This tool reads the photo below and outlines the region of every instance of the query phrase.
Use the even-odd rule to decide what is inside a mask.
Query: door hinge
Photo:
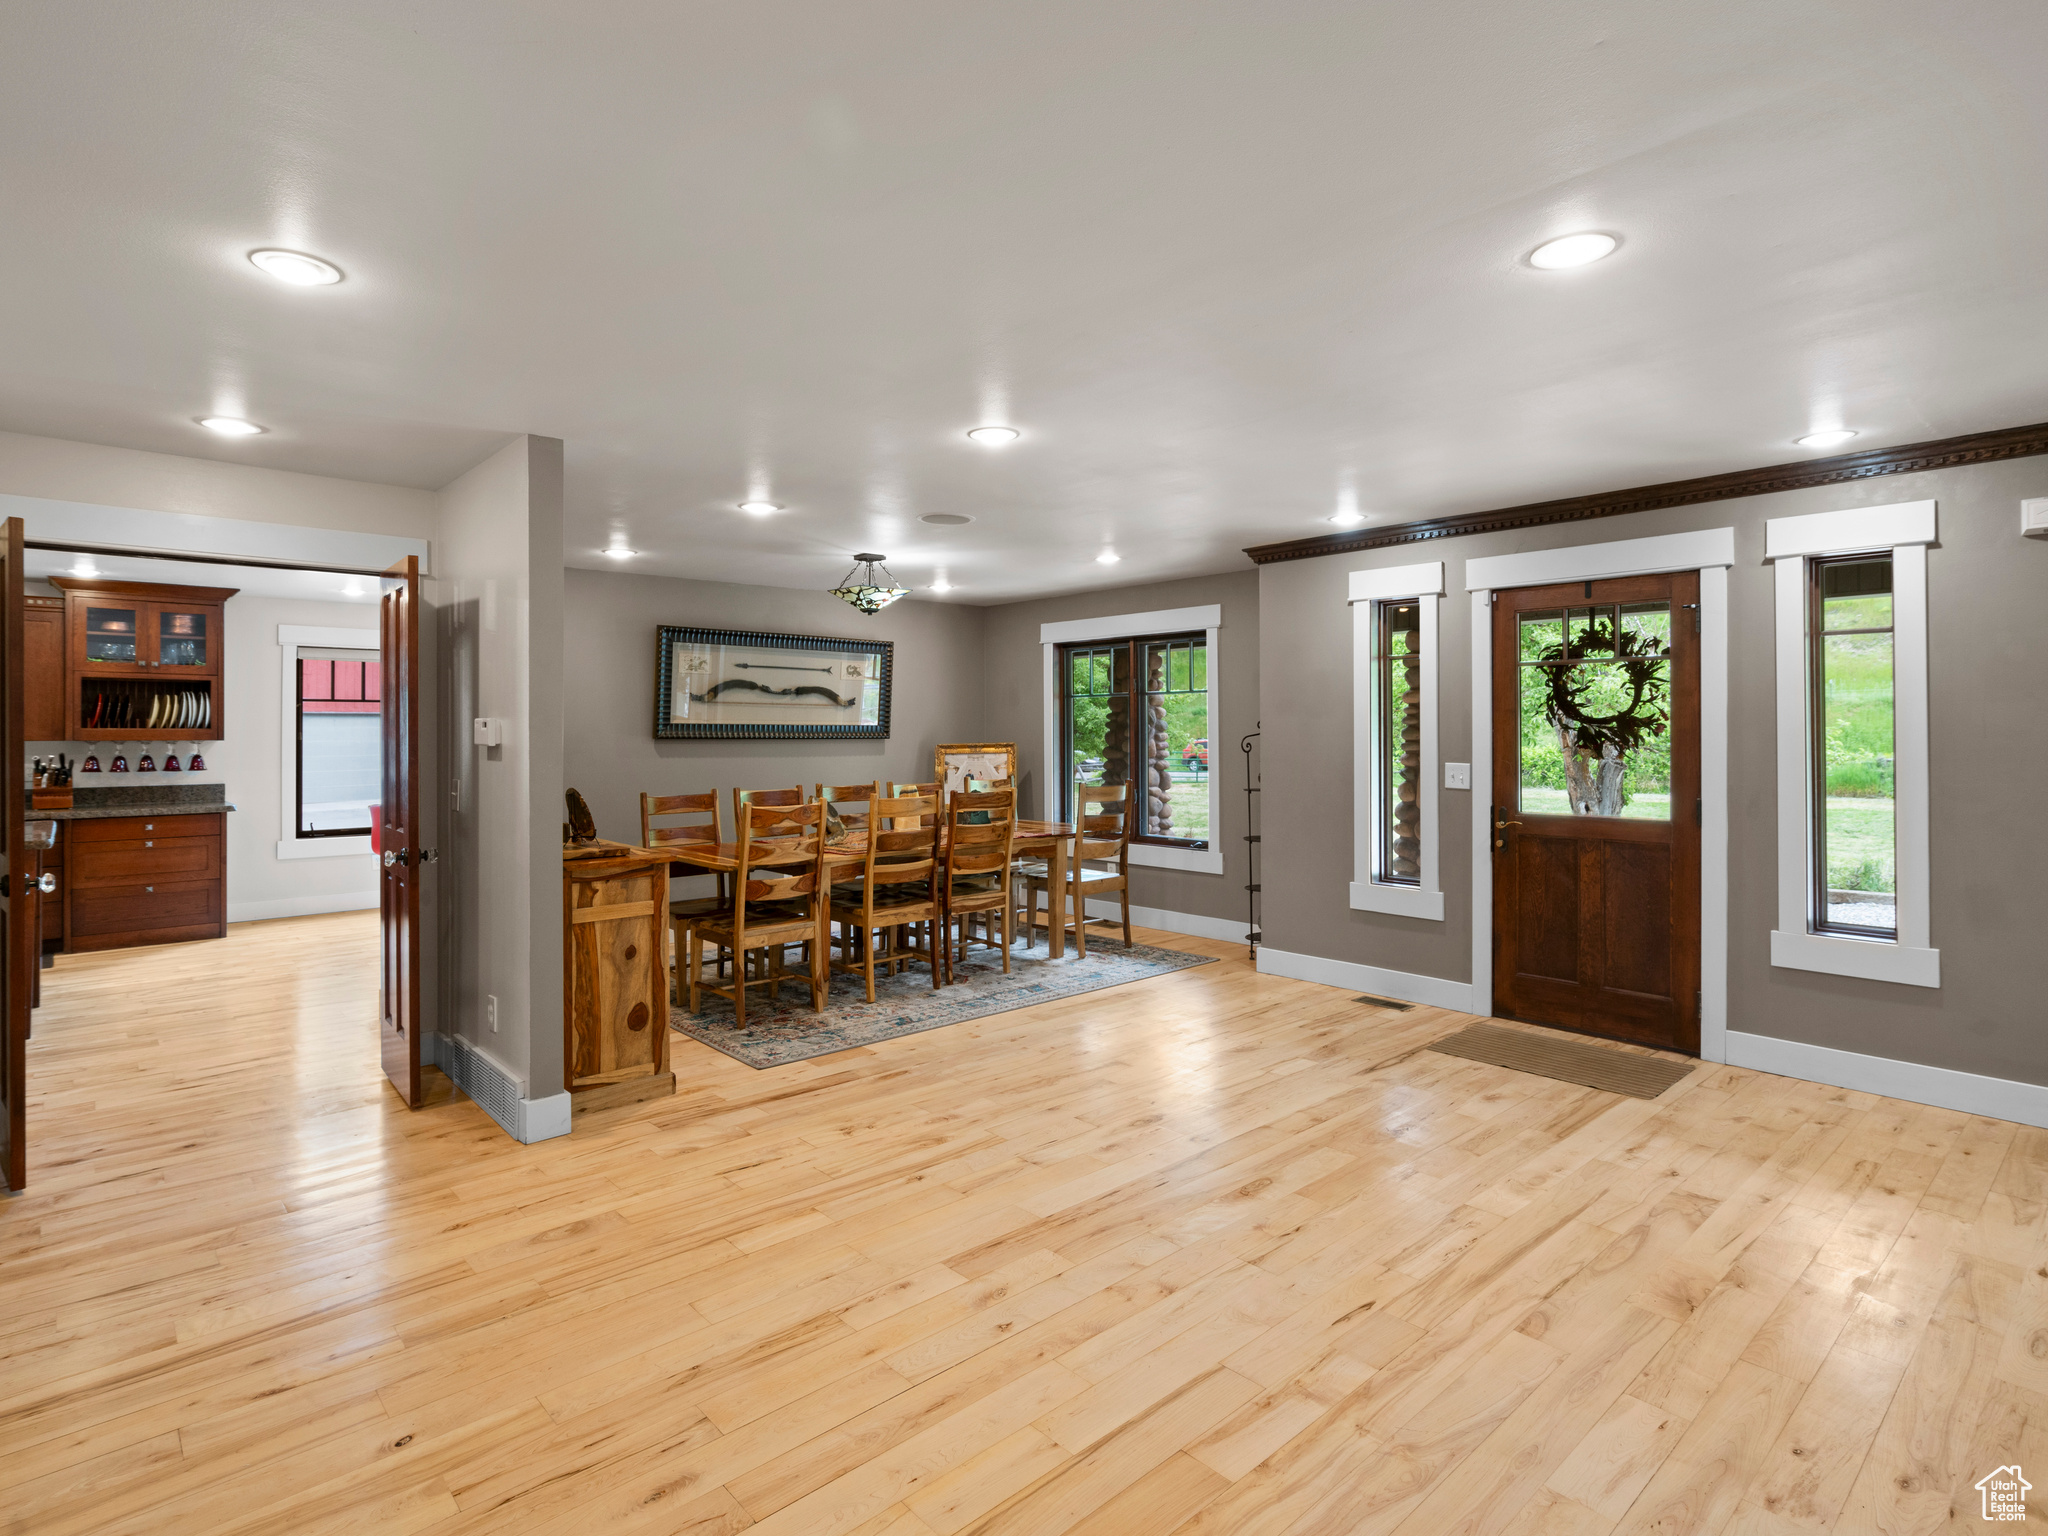
[[[1686,609],[1691,609],[1694,621],[1694,631],[1696,636],[1701,634],[1701,612],[1699,603],[1680,605]]]
[[[1703,799],[1696,798],[1695,805],[1695,825],[1699,826],[1703,825]]]
[[[1696,989],[1695,998],[1695,1021],[1703,1019],[1703,1012],[1702,993]]]

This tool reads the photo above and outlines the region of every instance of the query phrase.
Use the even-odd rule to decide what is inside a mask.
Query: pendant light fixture
[[[855,566],[831,593],[865,614],[872,615],[905,595],[908,589],[898,584],[881,563],[887,558],[882,554],[860,553],[854,557]]]

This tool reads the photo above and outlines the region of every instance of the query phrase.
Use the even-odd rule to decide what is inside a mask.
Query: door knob
[[[43,873],[34,883],[35,889],[44,894],[50,894],[55,892],[57,888],[57,880],[54,873]]]

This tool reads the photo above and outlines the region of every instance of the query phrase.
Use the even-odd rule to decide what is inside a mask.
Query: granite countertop
[[[160,817],[234,811],[236,807],[225,800],[224,785],[162,785],[76,788],[73,807],[65,809],[29,809],[25,813],[29,819],[63,821],[143,816]]]
[[[226,812],[237,809],[232,803],[217,801],[206,803],[145,801],[117,806],[90,806],[75,804],[72,808],[32,810],[26,814],[31,819],[47,819],[60,821],[144,816],[159,817]]]

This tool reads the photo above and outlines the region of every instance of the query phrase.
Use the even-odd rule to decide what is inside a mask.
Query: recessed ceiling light
[[[1546,270],[1566,269],[1586,265],[1610,255],[1620,243],[1616,237],[1605,233],[1587,232],[1565,236],[1546,242],[1531,252],[1527,259],[1531,266]]]
[[[954,588],[945,578],[941,577],[934,580],[929,589],[934,592],[939,593],[949,592]]]
[[[754,516],[766,516],[783,510],[782,506],[765,500],[747,500],[739,504],[739,510]]]
[[[1829,448],[1845,443],[1858,435],[1857,431],[1846,429],[1829,429],[1808,434],[1795,439],[1796,446],[1812,448]]]
[[[608,557],[613,559],[622,560],[633,558],[638,555],[638,551],[628,547],[615,545],[605,549],[603,553]]]
[[[1120,562],[1120,556],[1112,551],[1104,551],[1096,557],[1096,563],[1108,565]]]
[[[941,526],[959,526],[971,523],[974,519],[968,515],[953,513],[935,513],[921,516],[920,521],[928,525]]]
[[[1329,517],[1326,521],[1339,526],[1355,526],[1368,520],[1367,515],[1354,509],[1339,512]]]
[[[985,425],[968,430],[965,435],[972,441],[984,446],[997,447],[1006,445],[1018,439],[1021,434],[1018,429],[1009,426]]]
[[[302,253],[279,249],[262,249],[250,253],[248,258],[254,266],[280,281],[297,286],[318,286],[335,284],[342,280],[343,274],[338,267],[320,258]]]
[[[212,416],[199,419],[199,424],[220,435],[231,437],[246,437],[262,434],[268,429],[244,419],[221,416]]]

